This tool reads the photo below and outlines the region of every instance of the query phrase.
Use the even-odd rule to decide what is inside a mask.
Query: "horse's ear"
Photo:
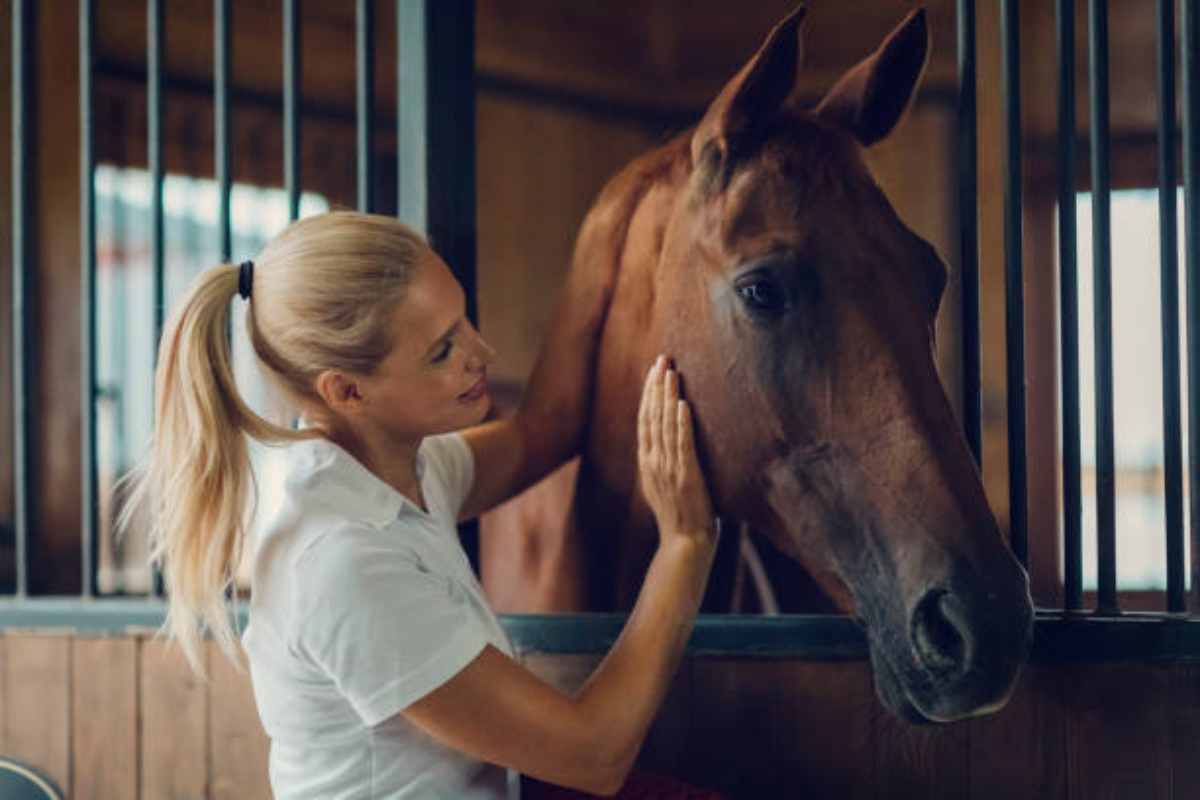
[[[774,27],[759,50],[726,85],[708,108],[692,136],[691,145],[692,163],[704,169],[728,168],[730,151],[756,130],[757,123],[767,118],[781,106],[791,92],[795,82],[800,59],[799,28],[807,9],[802,5]]]
[[[889,34],[876,51],[840,78],[816,107],[816,114],[851,131],[862,145],[868,146],[885,137],[894,127],[909,105],[926,65],[929,47],[929,38],[924,9],[915,9]]]

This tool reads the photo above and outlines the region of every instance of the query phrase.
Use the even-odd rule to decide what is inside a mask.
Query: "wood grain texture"
[[[673,678],[667,693],[648,732],[638,759],[638,768],[648,772],[681,777],[686,772],[687,742],[695,700],[692,690],[692,671],[694,660],[685,658]]]
[[[5,753],[36,767],[46,774],[66,792],[71,785],[71,763],[70,652],[71,640],[70,634],[10,633],[6,635],[6,664],[4,693],[5,703],[0,713],[3,717]]]
[[[8,669],[6,651],[7,642],[4,632],[0,629],[0,753],[7,753],[7,725],[4,711],[7,707],[6,697],[7,675]]]
[[[268,771],[269,742],[258,716],[248,672],[240,671],[227,660],[218,646],[212,641],[207,643],[210,680],[209,705],[209,746],[211,755],[210,796],[213,800],[250,800],[271,798]]]
[[[1075,665],[1064,673],[1068,714],[1067,741],[1068,799],[1073,800],[1165,800],[1170,797],[1171,754],[1167,705],[1170,701],[1168,691],[1170,684],[1169,667],[1127,664]]]
[[[141,673],[140,696],[142,726],[141,797],[147,800],[154,798],[190,799],[207,797],[208,781],[208,688],[192,671],[178,648],[160,639],[146,638],[140,648]]]
[[[1010,800],[1014,798],[1038,798],[1042,800],[1065,800],[1067,791],[1065,766],[1066,718],[1062,695],[1063,669],[1037,665],[1026,665],[1013,695],[1006,706],[995,714],[970,720],[970,796],[972,800]]]
[[[777,765],[781,792],[794,786],[810,797],[836,797],[845,800],[868,800],[874,797],[873,718],[883,712],[875,697],[870,667],[864,662],[783,662],[772,679],[776,699],[772,709],[774,752],[773,757]]]
[[[73,768],[71,797],[77,800],[135,800],[138,796],[138,694],[137,639],[130,637],[76,637],[71,642],[72,725],[71,730]]]
[[[776,770],[778,751],[776,746],[774,714],[778,696],[773,685],[784,668],[778,663],[763,661],[737,661],[725,659],[697,659],[692,666],[692,722],[688,731],[685,779],[698,786],[723,791],[733,798],[775,797],[780,778]]]
[[[915,726],[897,719],[882,710],[874,716],[873,736],[874,740],[876,799],[881,800],[911,800],[915,798],[967,798],[970,790],[969,761],[971,734],[969,725],[961,723],[937,727]]]
[[[1171,760],[1171,800],[1183,800],[1196,796],[1200,788],[1200,664],[1180,664],[1171,668],[1171,681],[1168,705],[1169,713]]]

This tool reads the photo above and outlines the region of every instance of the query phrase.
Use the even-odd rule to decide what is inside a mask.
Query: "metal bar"
[[[154,338],[155,350],[161,338],[164,321],[165,293],[164,266],[164,220],[163,197],[164,168],[162,156],[162,127],[164,115],[163,95],[164,77],[164,14],[162,0],[149,0],[147,7],[147,83],[148,161],[151,183],[150,214]],[[153,574],[153,592],[157,597],[162,595],[162,575],[155,567]]]
[[[1181,380],[1180,371],[1177,205],[1176,198],[1177,166],[1176,160],[1175,11],[1173,0],[1157,0],[1157,58],[1159,98],[1159,212],[1163,369],[1164,458],[1167,576],[1167,611],[1174,613],[1185,612],[1182,462]]]
[[[300,35],[301,21],[299,0],[285,0],[283,9],[284,89],[284,164],[285,182],[290,222],[299,218],[300,189],[300,97],[299,84],[301,73],[301,56]]]
[[[232,67],[231,61],[230,26],[231,5],[229,0],[214,0],[214,79],[215,169],[218,186],[218,201],[219,257],[224,263],[232,260],[232,235],[230,215],[231,178],[230,165],[230,79]]]
[[[1120,662],[1200,664],[1200,620],[1129,614],[1113,619],[1039,613],[1035,620],[1030,662],[1051,664]],[[788,614],[770,617],[745,615],[699,615],[687,644],[687,656],[798,659],[817,661],[860,661],[869,658],[868,641],[861,626],[851,616]],[[165,620],[166,606],[159,600],[99,598],[87,602],[73,596],[29,599],[0,599],[0,632],[8,628],[59,629],[119,635],[131,630],[160,629]],[[502,614],[497,618],[517,649],[524,653],[604,653],[610,650],[628,619],[624,614],[599,613],[582,615]],[[248,621],[247,603],[239,603],[234,612],[238,629],[244,629]]]
[[[1074,0],[1056,0],[1059,72],[1058,79],[1058,180],[1061,349],[1063,429],[1062,433],[1064,510],[1064,608],[1071,612],[1082,609],[1082,507],[1081,468],[1081,424],[1080,417],[1076,199],[1075,188],[1075,150],[1076,120],[1074,71],[1075,57]]]
[[[1002,22],[1004,86],[1007,155],[1004,185],[1004,211],[1006,303],[1007,383],[1010,531],[1012,548],[1019,561],[1026,566],[1028,561],[1027,521],[1028,515],[1024,328],[1022,221],[1022,183],[1019,40],[1019,13],[1017,0],[1003,0]]]
[[[1200,144],[1200,68],[1200,2],[1196,0],[1182,0],[1181,24],[1182,28],[1183,102],[1182,126],[1185,205],[1184,232],[1185,252],[1188,397],[1188,481],[1191,488],[1189,496],[1189,522],[1191,541],[1191,574],[1190,611],[1194,614],[1200,611],[1200,486],[1200,273],[1200,161],[1195,150]]]
[[[372,0],[356,0],[356,63],[357,67],[356,90],[357,125],[357,186],[359,210],[368,213],[374,210],[373,185],[374,163],[372,122],[374,117],[374,61],[373,6]]]
[[[1098,585],[1097,590],[1097,614],[1118,614],[1116,575],[1114,419],[1113,400],[1111,262],[1111,220],[1109,156],[1109,109],[1107,0],[1089,0],[1089,70],[1093,225],[1094,341],[1095,363]]]
[[[33,439],[37,430],[37,363],[35,270],[30,258],[30,250],[34,242],[34,205],[32,177],[36,167],[35,133],[36,129],[34,63],[29,51],[34,45],[34,5],[28,0],[11,0],[12,67],[11,152],[12,231],[11,236],[13,323],[13,406],[16,595],[24,598],[30,591],[29,567],[36,557],[36,522],[38,515],[37,463]]]
[[[95,21],[93,0],[79,0],[80,206],[81,282],[82,323],[81,330],[82,379],[81,414],[81,578],[82,596],[90,599],[96,592],[97,537],[98,517],[96,403],[97,392],[96,317],[96,242],[95,227],[93,74]]]
[[[398,214],[402,221],[424,234],[453,271],[466,293],[467,317],[474,323],[477,319],[476,282],[475,103],[474,48],[475,10],[473,0],[397,0],[398,84],[397,112]],[[459,527],[471,564],[478,568],[478,527],[474,522]]]
[[[164,320],[164,220],[163,197],[164,166],[162,156],[163,90],[163,11],[162,0],[149,0],[147,25],[148,37],[148,100],[147,104],[148,132],[148,160],[151,182],[151,245],[154,303],[154,342],[159,342]]]
[[[961,290],[963,420],[964,432],[977,464],[982,471],[981,339],[980,324],[980,285],[978,259],[978,208],[976,88],[975,0],[957,0],[958,112],[958,199],[959,215]]]

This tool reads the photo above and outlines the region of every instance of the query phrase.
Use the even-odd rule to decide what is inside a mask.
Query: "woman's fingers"
[[[678,374],[672,369],[666,369],[663,382],[662,413],[662,445],[664,455],[668,461],[676,461],[678,434],[677,414],[675,408],[678,401]]]
[[[656,361],[651,371],[648,388],[648,430],[650,451],[657,451],[661,446],[662,411],[662,393],[663,359],[661,355]]]
[[[639,452],[644,455],[651,449],[650,428],[649,422],[650,410],[650,397],[655,365],[652,364],[645,377],[638,415],[638,442]]]
[[[685,400],[679,399],[676,403],[676,412],[678,432],[677,443],[677,456],[681,464],[686,465],[693,463],[694,457],[694,434],[690,406]]]

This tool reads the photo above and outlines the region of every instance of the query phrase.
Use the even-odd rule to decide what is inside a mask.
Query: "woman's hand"
[[[695,453],[692,418],[689,404],[679,396],[678,375],[663,356],[659,356],[646,376],[638,419],[638,462],[641,488],[657,520],[661,547],[678,538],[711,549],[716,545],[716,533],[710,496]]]

